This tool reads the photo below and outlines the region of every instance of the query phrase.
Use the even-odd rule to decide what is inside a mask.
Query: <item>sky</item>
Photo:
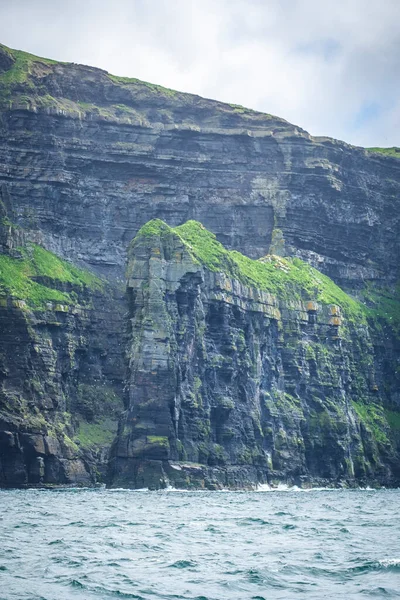
[[[315,135],[326,135],[360,146],[400,146],[400,0],[0,0],[0,42],[10,47],[27,51],[40,56],[100,67],[114,74],[137,78],[182,91],[241,105],[282,117]]]

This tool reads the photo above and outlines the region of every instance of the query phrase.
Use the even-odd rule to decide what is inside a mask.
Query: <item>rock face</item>
[[[367,483],[394,484],[399,481],[399,458],[395,434],[389,423],[391,414],[384,411],[373,341],[377,315],[367,314],[363,305],[353,300],[331,281],[298,259],[292,261],[270,256],[260,261],[252,261],[235,252],[228,253],[201,224],[194,222],[172,229],[160,221],[153,221],[142,228],[130,248],[128,270],[130,334],[129,351],[129,405],[121,420],[118,437],[113,449],[111,481],[114,486],[163,487],[170,483],[182,487],[242,487],[250,484],[283,482],[291,484]],[[391,382],[398,389],[398,378],[393,374]],[[385,358],[390,361],[391,351],[388,345]]]
[[[126,403],[109,473],[112,480],[134,485],[187,480],[178,461],[190,461],[188,480],[216,485],[286,478],[352,479],[389,482],[397,478],[395,432],[399,426],[399,222],[400,160],[326,138],[317,138],[277,117],[167,89],[133,79],[115,77],[99,69],[44,59],[0,46],[0,334],[0,485],[92,482],[105,474],[110,444],[121,407]],[[196,218],[226,246],[256,259],[268,254],[301,258],[335,281],[365,307],[358,324],[350,319],[345,336],[330,336],[342,314],[331,314],[346,296],[322,302],[293,283],[298,305],[294,309],[286,292],[292,284],[270,291],[265,283],[211,268],[206,260],[196,272],[186,254],[182,265],[167,254],[163,259],[138,254],[138,241],[130,252],[128,298],[124,296],[126,259],[129,243],[144,224],[157,217],[174,227]],[[157,266],[172,268],[161,287],[167,293],[149,306],[133,284]],[[204,343],[215,346],[215,385],[208,379],[211,367],[200,355],[198,334],[174,332],[183,314],[192,329],[203,317]],[[329,397],[336,408],[321,408],[325,418],[347,423],[348,433],[322,433],[317,402]],[[170,316],[156,335],[175,340],[173,349],[161,339],[152,347],[150,320],[153,309]],[[143,437],[135,431],[151,399],[158,407],[160,424],[148,406]],[[229,336],[239,335],[234,354],[225,336],[237,318]],[[126,311],[131,321],[126,361]],[[161,237],[154,247],[163,255],[165,244]],[[158,365],[154,380],[149,364],[150,359]],[[279,442],[280,431],[286,431],[287,442]],[[323,448],[326,457],[312,466]],[[228,375],[240,371],[240,383]],[[123,463],[135,466],[130,476]],[[306,396],[302,387],[304,378],[308,379]],[[307,312],[306,301],[316,302]],[[261,435],[257,423],[268,429]],[[124,397],[125,382],[131,399]]]
[[[0,229],[0,235],[4,243],[0,263],[2,281],[0,296],[0,485],[7,486],[43,484],[92,484],[104,478],[107,467],[108,451],[116,431],[118,416],[122,408],[122,384],[125,374],[122,351],[117,331],[121,328],[122,316],[113,301],[111,290],[99,279],[62,261],[39,246],[25,241],[23,231],[15,228],[4,217]]]
[[[373,153],[327,138],[317,138],[277,117],[167,89],[135,80],[115,77],[104,71],[79,65],[58,63],[4,48],[0,50],[3,65],[9,64],[10,53],[16,59],[0,77],[0,179],[13,201],[17,223],[35,235],[48,248],[60,255],[83,261],[111,277],[123,276],[127,246],[142,225],[152,218],[161,218],[173,226],[194,218],[201,222],[229,248],[236,248],[255,259],[269,252],[273,236],[283,236],[282,253],[307,259],[335,280],[350,285],[357,285],[366,278],[391,280],[398,278],[400,163],[397,159]]]

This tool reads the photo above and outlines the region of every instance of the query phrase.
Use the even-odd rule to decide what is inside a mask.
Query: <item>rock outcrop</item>
[[[211,486],[288,478],[392,482],[397,478],[396,432],[400,429],[399,341],[400,162],[395,151],[386,155],[327,138],[317,138],[278,117],[113,75],[99,69],[41,58],[0,46],[0,485],[91,482],[105,478],[110,446],[120,411],[124,411],[109,473],[114,483],[120,480],[135,485],[187,480],[177,462],[189,462],[194,473],[187,481],[204,481]],[[271,291],[264,281],[241,279],[237,273],[209,269],[207,261],[195,272],[186,253],[181,265],[167,254],[158,265],[137,240],[130,255],[128,301],[124,292],[127,249],[141,227],[156,217],[174,228],[191,219],[199,220],[227,248],[257,259],[269,254],[271,271],[306,276],[306,269],[276,256],[301,259],[340,285],[342,295],[331,302],[316,298],[294,281]],[[157,265],[171,269],[163,284],[167,294],[149,307],[134,285]],[[215,395],[209,377],[211,366],[199,353],[198,336],[189,331],[202,319],[195,311],[204,310],[204,344],[215,344]],[[132,420],[143,416],[148,396],[147,379],[159,410],[160,430],[148,407],[145,436],[140,437]],[[176,339],[176,349],[161,341],[150,345],[152,310],[170,316],[157,334]],[[334,435],[330,423],[324,434],[318,413],[349,428]],[[145,476],[124,472],[124,463],[147,464]],[[162,394],[175,392],[182,422],[171,416],[171,398]],[[174,330],[185,312],[189,330],[180,337]],[[128,336],[129,362],[125,355],[127,310],[133,327]],[[160,379],[151,379],[149,356],[156,362]],[[347,322],[337,340],[332,333],[342,318]],[[163,235],[155,245],[162,255],[166,247]],[[138,317],[138,301],[143,302],[143,323]],[[256,422],[269,423],[261,435]],[[238,370],[241,382],[228,377]],[[278,442],[281,429],[288,441]],[[141,385],[134,368],[145,377]],[[305,446],[295,452],[296,439]],[[266,393],[264,401],[251,394]],[[327,407],[327,397],[338,408]],[[298,304],[290,301],[291,288]],[[141,272],[133,275],[133,262]],[[308,311],[306,301],[316,303]]]
[[[152,221],[141,229],[130,248],[128,268],[128,285],[130,329],[128,386],[130,403],[122,417],[111,463],[111,485],[134,487],[164,487],[170,483],[182,487],[244,487],[259,483],[320,484],[398,484],[400,475],[396,431],[390,427],[392,414],[383,404],[390,401],[380,386],[399,386],[398,374],[382,378],[374,346],[374,332],[380,317],[348,296],[329,279],[299,259],[287,260],[275,256],[253,261],[236,252],[227,252],[201,224],[192,221],[173,229],[161,221]],[[389,343],[384,353],[387,362],[393,357]]]
[[[88,485],[105,480],[109,449],[116,432],[118,417],[122,409],[122,387],[125,374],[123,355],[118,332],[121,328],[123,316],[113,299],[117,290],[111,290],[104,281],[60,259],[40,246],[26,241],[24,233],[4,217],[0,229],[3,250],[0,259],[0,486],[59,484]]]

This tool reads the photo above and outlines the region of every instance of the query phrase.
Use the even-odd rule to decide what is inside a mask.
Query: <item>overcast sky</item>
[[[114,74],[135,77],[176,89],[246,106],[280,116],[316,135],[326,135],[364,146],[400,146],[400,0],[46,0],[0,0],[0,43],[42,56],[101,67]]]

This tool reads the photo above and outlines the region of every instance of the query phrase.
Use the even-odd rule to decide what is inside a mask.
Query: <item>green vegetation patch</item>
[[[215,235],[207,230],[201,223],[191,220],[180,226],[172,228],[159,219],[155,219],[143,226],[133,242],[134,245],[144,239],[156,236],[165,240],[168,236],[178,236],[188,250],[194,261],[205,266],[209,271],[222,272],[248,286],[268,292],[286,300],[312,300],[326,304],[339,304],[350,320],[365,321],[366,313],[364,305],[347,294],[329,278],[298,258],[283,258],[272,254],[258,260],[251,259],[237,251],[229,251],[217,240]]]
[[[272,254],[257,260],[253,260],[237,251],[229,251],[217,240],[215,235],[209,231],[200,223],[192,220],[173,229],[160,219],[154,219],[145,224],[140,230],[132,243],[133,247],[144,240],[146,244],[154,237],[154,246],[160,245],[160,240],[167,244],[177,236],[185,246],[193,261],[215,272],[223,272],[229,277],[237,280],[248,286],[271,293],[285,302],[311,300],[318,303],[339,305],[349,322],[367,326],[367,319],[372,326],[381,327],[383,323],[389,325],[396,335],[400,336],[400,283],[394,288],[380,288],[368,283],[360,296],[360,300],[354,298],[349,295],[329,278],[307,263],[298,258],[284,258]]]
[[[0,254],[0,295],[10,295],[17,300],[23,300],[32,308],[44,308],[47,302],[57,302],[63,304],[76,304],[73,294],[57,289],[57,284],[64,283],[69,283],[79,290],[84,288],[99,289],[103,287],[102,281],[91,273],[77,267],[61,259],[52,253],[37,245],[31,244],[25,248],[21,249],[21,259]],[[35,281],[39,278],[46,278],[46,284]],[[50,283],[54,281],[54,287]]]
[[[40,246],[36,245],[32,245],[33,254],[32,259],[35,266],[37,275],[46,277],[63,282],[68,282],[77,286],[85,286],[91,288],[101,288],[102,284],[101,280],[89,271],[81,269],[68,262],[61,259],[52,253]]]
[[[92,421],[107,416],[117,420],[120,413],[123,409],[123,403],[121,399],[110,386],[99,384],[86,384],[82,383],[78,385],[78,403],[75,410],[88,421]]]
[[[0,255],[0,295],[10,295],[15,298],[26,301],[31,306],[35,308],[42,307],[44,303],[51,301],[69,304],[71,299],[67,293],[41,285],[31,279],[36,273],[30,261],[16,259],[4,255]]]
[[[359,402],[352,401],[352,404],[355,411],[360,419],[371,432],[376,441],[385,444],[389,443],[388,435],[387,434],[388,424],[384,409],[380,406],[375,404],[363,404]]]
[[[368,283],[362,293],[362,297],[366,302],[366,313],[369,318],[376,323],[376,319],[382,320],[389,324],[396,334],[400,337],[400,282],[393,289],[380,287],[378,287]]]
[[[154,84],[135,78],[131,78],[127,77],[108,74],[109,79],[115,83],[124,85],[133,86],[142,86],[146,88],[152,92],[159,95],[160,94],[167,97],[174,97],[181,92],[179,92],[156,84]]]
[[[14,58],[14,62],[10,69],[0,74],[0,83],[6,84],[22,83],[27,80],[34,64],[39,62],[45,65],[57,64],[58,61],[39,57],[19,50],[14,50],[2,45],[0,45],[4,50]]]
[[[80,422],[78,430],[75,434],[75,440],[79,441],[80,446],[84,448],[97,447],[102,446],[111,445],[117,433],[117,422],[109,418],[104,418],[95,423]]]
[[[0,74],[0,99],[6,100],[11,97],[12,90],[18,85],[25,84],[27,92],[34,92],[35,88],[34,82],[29,80],[35,65],[46,67],[55,64],[60,61],[43,58],[18,50],[11,49],[0,44],[0,49],[2,49],[14,59],[12,66],[7,70]],[[30,96],[26,97],[28,103],[30,100]]]
[[[132,108],[123,104],[102,106],[86,102],[76,101],[69,98],[53,97],[46,92],[46,81],[39,81],[50,72],[52,65],[59,64],[69,65],[68,63],[41,57],[22,51],[12,49],[0,44],[0,50],[9,55],[14,61],[10,68],[0,74],[0,104],[17,109],[31,110],[50,109],[58,110],[73,118],[80,118],[86,114],[95,115],[100,119],[124,122],[142,122],[147,123],[146,110],[141,114]],[[191,103],[200,104],[204,101],[204,108],[212,102],[215,109],[219,112],[227,114],[235,114],[244,120],[249,120],[253,122],[261,122],[272,118],[277,122],[287,125],[284,120],[235,104],[229,104],[202,99],[197,96],[131,77],[119,76],[103,72],[100,77],[106,78],[115,85],[123,87],[134,95],[141,95],[155,99],[160,106],[158,110],[158,118],[172,120],[170,111],[171,101],[181,100],[184,104]],[[199,129],[190,119],[186,124],[192,129]],[[163,101],[165,106],[161,108]]]
[[[368,151],[381,154],[388,156],[399,158],[400,158],[400,147],[391,147],[387,148],[375,147],[371,147],[365,149],[368,150]]]
[[[132,245],[135,245],[140,239],[145,238],[149,238],[155,236],[160,236],[166,234],[172,233],[173,229],[160,219],[154,219],[150,221],[143,225],[133,240]]]
[[[146,437],[146,440],[148,444],[161,446],[164,448],[169,448],[169,441],[168,437],[164,436],[157,436],[151,435]]]

